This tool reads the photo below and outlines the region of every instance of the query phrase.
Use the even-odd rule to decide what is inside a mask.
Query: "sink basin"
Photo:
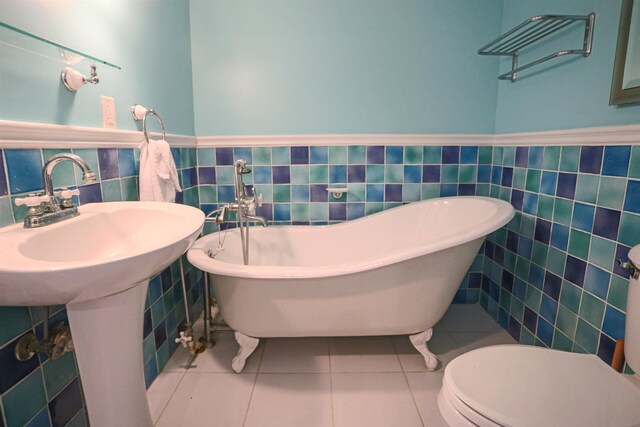
[[[90,423],[95,426],[124,425],[151,427],[152,422],[146,397],[142,346],[144,308],[149,279],[180,257],[200,234],[204,223],[204,214],[198,209],[183,205],[159,202],[114,202],[83,205],[79,207],[80,216],[40,228],[26,229],[21,224],[0,228],[0,305],[49,305],[66,304],[67,312]]]
[[[117,293],[127,289],[133,284],[149,278],[160,272],[186,251],[201,231],[204,217],[200,210],[185,205],[153,202],[108,202],[79,206],[80,216],[49,226],[33,229],[24,229],[21,224],[0,228],[0,245],[2,252],[0,259],[0,305],[54,305],[85,301]]]

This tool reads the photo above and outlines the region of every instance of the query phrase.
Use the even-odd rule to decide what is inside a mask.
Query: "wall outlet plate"
[[[114,98],[103,96],[101,96],[102,118],[103,128],[107,128],[112,129],[116,128],[116,123],[115,102]]]

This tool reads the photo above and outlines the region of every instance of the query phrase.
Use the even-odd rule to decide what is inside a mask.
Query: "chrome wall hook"
[[[86,84],[88,83],[95,84],[99,84],[99,79],[97,76],[97,69],[96,65],[90,65],[90,77],[88,78],[79,72],[74,69],[70,67],[66,67],[62,70],[61,74],[61,78],[64,85],[69,91],[75,92]]]

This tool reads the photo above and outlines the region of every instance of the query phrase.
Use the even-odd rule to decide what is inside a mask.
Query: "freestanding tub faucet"
[[[247,188],[242,179],[242,175],[250,173],[251,169],[243,159],[237,159],[234,164],[234,184],[236,203],[228,203],[216,209],[207,215],[206,221],[210,218],[219,225],[227,220],[226,217],[229,212],[235,212],[238,225],[240,229],[241,238],[243,253],[243,261],[246,266],[249,262],[249,222],[260,223],[263,227],[267,227],[267,221],[261,217],[256,215],[256,208],[262,206],[262,195],[257,196],[254,191],[250,197],[247,193]]]

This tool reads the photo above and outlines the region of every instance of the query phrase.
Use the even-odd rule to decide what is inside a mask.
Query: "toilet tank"
[[[629,282],[627,307],[626,316],[625,341],[624,347],[627,364],[633,369],[636,374],[640,374],[640,279],[635,279],[631,277]],[[636,245],[629,253],[628,258],[636,267],[640,267],[640,245]]]

